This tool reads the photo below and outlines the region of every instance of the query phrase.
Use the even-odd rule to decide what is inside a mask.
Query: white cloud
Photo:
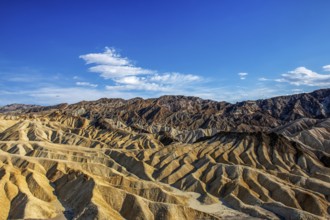
[[[166,73],[162,75],[156,74],[151,77],[150,76],[150,81],[159,82],[161,82],[165,84],[171,84],[176,83],[174,84],[183,83],[200,81],[201,79],[201,77],[196,75],[188,74],[182,74],[174,72],[175,73]]]
[[[241,72],[237,74],[239,75],[239,76],[241,80],[243,80],[247,78],[245,77],[249,74],[245,72]]]
[[[112,80],[117,84],[114,86],[107,86],[106,88],[109,90],[116,90],[114,89],[123,90],[135,90],[156,91],[163,92],[178,91],[183,92],[181,91],[189,88],[189,84],[202,80],[199,76],[188,74],[187,75],[178,73],[167,73],[162,75],[156,74],[149,76],[130,76],[115,78]]]
[[[127,84],[111,86],[106,86],[106,89],[110,91],[127,91],[136,90],[149,91],[166,92],[170,92],[169,88],[167,87],[161,87],[160,85],[153,83],[144,83],[140,84]]]
[[[134,90],[147,91],[168,92],[172,91],[183,92],[190,89],[191,84],[202,81],[202,77],[191,74],[185,74],[173,72],[167,73],[157,73],[157,71],[147,69],[133,65],[129,59],[125,57],[121,57],[114,49],[106,48],[103,53],[92,53],[80,56],[80,58],[84,59],[87,64],[94,64],[94,66],[90,67],[89,71],[97,73],[105,79],[109,79],[115,84],[106,86],[106,89],[113,91],[115,90],[126,91]]]
[[[88,82],[76,82],[76,85],[81,86],[86,86],[95,88],[99,86],[97,84],[93,84]]]
[[[251,100],[264,99],[281,95],[284,95],[286,91],[275,87],[268,87],[261,86],[253,88],[243,87],[239,87],[235,88],[235,92],[232,91],[234,90],[230,90],[230,95],[228,95],[226,100],[234,101]]]
[[[294,94],[301,93],[304,91],[302,89],[293,89],[291,90]]]
[[[84,55],[82,55],[79,57],[85,60],[87,64],[97,64],[115,66],[129,66],[131,65],[131,61],[127,58],[124,58],[119,55],[115,50],[116,49],[106,47],[104,53],[92,53]]]
[[[294,70],[287,73],[280,75],[283,77],[274,81],[281,82],[285,82],[298,86],[304,85],[311,86],[317,86],[321,87],[326,86],[330,86],[330,74],[326,75],[327,74],[319,74],[308,69],[304,67],[299,67]]]
[[[62,103],[75,103],[83,100],[90,101],[95,100],[106,97],[109,98],[123,98],[127,99],[136,97],[138,95],[135,93],[131,93],[123,91],[114,91],[100,90],[92,88],[86,87],[42,87],[36,89],[16,91],[8,91],[0,90],[0,97],[4,96],[9,98],[5,99],[0,98],[0,104],[18,103],[33,104],[50,105]]]
[[[115,82],[123,84],[137,85],[143,83],[142,80],[145,78],[141,78],[136,76],[126,76],[128,77],[123,77],[116,79],[114,79]]]
[[[128,77],[123,77],[114,79],[114,80],[116,83],[116,85],[114,86],[106,86],[106,89],[114,91],[115,90],[135,90],[154,91],[159,91],[164,92],[168,90],[167,88],[160,85],[156,83],[152,82],[150,82],[149,78],[133,76],[126,76]]]
[[[323,70],[326,71],[330,71],[330,65],[325,65],[324,67],[323,65]]]
[[[202,87],[197,88],[186,95],[191,95],[200,97],[205,99],[211,99],[219,101],[225,101],[233,103],[240,101],[247,100],[251,100],[264,99],[278,96],[283,95],[290,93],[291,92],[282,87],[273,86],[269,87],[261,86],[256,86],[252,88],[250,87],[241,87],[228,86],[224,87],[212,88],[207,87],[201,88]]]
[[[259,80],[257,81],[267,81],[270,80],[264,77],[262,77],[257,79]]]
[[[129,66],[119,66],[101,65],[97,65],[95,66],[89,68],[89,69],[91,72],[100,73],[101,77],[105,78],[106,79],[111,79],[115,77],[119,77],[135,75],[150,74],[154,73],[153,72],[153,71],[145,69],[139,67]]]
[[[114,50],[116,49],[111,49],[106,47],[104,53],[92,53],[84,55],[78,57],[85,60],[86,64],[95,64],[95,66],[89,67],[89,71],[97,73],[100,73],[101,77],[107,79],[111,79],[115,77],[119,77],[135,75],[150,74],[155,73],[153,71],[139,67],[134,66],[128,58],[122,57]]]

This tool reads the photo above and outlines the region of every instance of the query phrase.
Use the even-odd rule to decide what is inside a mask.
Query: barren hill
[[[129,100],[104,98],[96,101],[83,101],[72,105],[62,104],[54,106],[14,105],[0,107],[0,219],[330,219],[330,88],[314,92],[254,101],[245,101],[234,104],[183,96],[164,96],[154,99],[137,98]]]

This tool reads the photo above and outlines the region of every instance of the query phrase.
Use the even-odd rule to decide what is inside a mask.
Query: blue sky
[[[103,97],[142,98],[157,97],[165,94],[198,96],[204,98],[231,102],[304,92],[330,87],[330,1],[326,0],[311,1],[307,0],[210,0],[206,1],[194,0],[141,1],[115,0],[111,1],[57,0],[20,0],[0,0],[0,105],[12,103],[22,103],[50,105],[65,102],[73,103],[83,100],[93,100]]]

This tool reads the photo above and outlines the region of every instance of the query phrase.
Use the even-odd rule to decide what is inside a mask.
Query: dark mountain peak
[[[0,113],[8,112],[12,112],[17,111],[17,112],[26,110],[31,108],[38,107],[39,107],[38,105],[34,105],[22,104],[12,103],[14,104],[11,104],[0,107]]]

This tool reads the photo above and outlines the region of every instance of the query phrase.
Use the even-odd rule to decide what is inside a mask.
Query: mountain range
[[[128,100],[103,98],[95,101],[82,101],[78,103],[49,106],[14,104],[0,107],[0,219],[222,219],[330,219],[330,88],[312,92],[252,101],[239,102],[234,104],[183,96],[165,96],[149,99],[136,98]]]

